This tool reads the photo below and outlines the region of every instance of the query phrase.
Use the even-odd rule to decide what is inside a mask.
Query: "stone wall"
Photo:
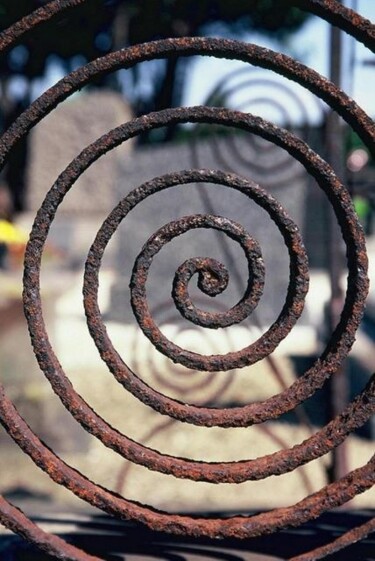
[[[37,210],[46,194],[58,176],[71,161],[87,146],[102,135],[131,118],[129,106],[120,95],[112,91],[94,90],[77,94],[59,106],[39,124],[32,131],[30,143],[30,160],[28,174],[28,194],[27,207],[29,211],[20,220],[25,227],[29,228]],[[51,246],[65,254],[68,264],[79,265],[86,252],[87,244],[91,242],[93,233],[114,204],[114,188],[118,181],[121,160],[127,156],[131,150],[131,140],[101,157],[77,180],[59,208],[49,236]]]

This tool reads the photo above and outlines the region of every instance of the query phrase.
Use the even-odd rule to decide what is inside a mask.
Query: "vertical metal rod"
[[[344,259],[342,243],[336,220],[331,207],[328,210],[328,269],[330,281],[331,297],[328,309],[327,326],[329,334],[333,331],[338,323],[343,305],[343,293],[341,285],[341,281],[343,270]],[[327,115],[326,136],[327,159],[341,180],[344,181],[345,177],[344,149],[342,123],[338,114],[331,110]],[[337,416],[344,408],[348,401],[349,392],[346,365],[342,366],[329,380],[329,412],[332,419]],[[329,55],[330,69],[330,80],[340,87],[342,78],[342,31],[338,28],[331,26],[330,31],[330,51]],[[332,462],[328,474],[330,481],[334,481],[344,476],[348,469],[346,442],[332,451]]]

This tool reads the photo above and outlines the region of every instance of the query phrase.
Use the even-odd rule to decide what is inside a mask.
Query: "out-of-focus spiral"
[[[142,330],[158,349],[173,361],[198,370],[225,371],[253,364],[270,354],[290,331],[301,313],[308,286],[308,267],[304,247],[297,227],[277,201],[251,180],[218,170],[197,169],[180,171],[155,178],[132,190],[113,210],[100,228],[88,254],[84,279],[84,300],[89,329],[101,356],[116,379],[137,398],[157,411],[172,418],[201,426],[242,427],[276,418],[297,406],[315,392],[339,367],[351,348],[363,311],[368,288],[367,265],[364,237],[347,190],[327,163],[297,136],[251,114],[216,107],[168,108],[137,118],[110,131],[82,151],[62,172],[46,196],[36,216],[26,251],[24,277],[24,307],[35,355],[54,391],[77,421],[104,444],[129,460],[152,469],[181,478],[214,483],[238,483],[286,473],[329,452],[372,415],[375,407],[375,382],[374,378],[343,412],[308,439],[289,450],[282,450],[266,456],[237,462],[203,462],[165,455],[132,440],[101,418],[73,388],[51,346],[43,319],[40,291],[40,271],[42,254],[50,228],[60,204],[81,174],[94,162],[113,148],[143,132],[170,124],[201,123],[237,128],[271,142],[285,150],[297,160],[316,181],[331,203],[346,245],[348,276],[345,303],[339,322],[319,359],[289,388],[263,401],[229,409],[186,404],[166,396],[147,385],[124,362],[110,341],[98,305],[98,275],[105,248],[121,222],[134,207],[150,196],[169,188],[186,189],[193,183],[206,183],[213,192],[217,184],[239,191],[266,211],[279,230],[288,249],[290,262],[290,281],[283,308],[267,332],[244,349],[222,355],[199,355],[168,341],[155,323],[148,308],[146,289],[147,274],[153,258],[166,243],[192,229],[212,228],[223,232],[242,247],[248,266],[249,279],[244,296],[230,311],[211,313],[198,309],[189,296],[188,283],[195,274],[203,293],[213,296],[225,289],[229,274],[222,264],[208,256],[195,257],[182,263],[171,282],[173,297],[177,307],[185,319],[204,327],[221,328],[240,322],[252,312],[261,297],[265,271],[258,242],[237,223],[224,217],[208,214],[180,218],[162,227],[146,242],[134,265],[130,289],[133,310]],[[153,529],[194,536],[247,538],[302,524],[329,509],[341,505],[375,483],[375,456],[366,464],[293,505],[253,516],[215,517],[209,518],[166,513],[127,499],[94,483],[64,461],[40,441],[0,387],[0,418],[8,433],[41,469],[80,498],[112,515],[141,522]],[[166,57],[201,55],[240,60],[272,70],[304,86],[323,100],[348,122],[374,153],[374,123],[358,105],[332,83],[304,65],[286,56],[258,46],[222,39],[180,38],[152,42],[109,54],[72,72],[32,103],[0,139],[0,164],[4,164],[13,146],[59,103],[97,77],[121,68],[130,68],[143,61]],[[94,558],[54,537],[46,535],[10,504],[0,499],[0,519],[3,524],[60,558],[87,561]],[[316,12],[360,39],[370,47],[374,46],[374,27],[357,15],[355,25],[353,13],[334,0],[303,0],[294,2]],[[51,2],[0,36],[0,48],[6,48],[25,31],[68,6],[81,3],[77,1]]]
[[[308,143],[314,140],[311,135],[313,118],[321,124],[324,118],[325,109],[322,101],[311,94],[308,99],[310,108],[299,92],[295,92],[295,84],[290,85],[285,80],[281,82],[279,77],[269,76],[266,72],[250,66],[236,70],[223,77],[215,86],[203,103],[208,106],[224,105],[243,112],[253,112],[258,107],[263,108],[263,113],[277,114],[279,125],[288,130],[297,128],[301,137]],[[252,134],[242,135],[227,132],[225,136],[219,135],[223,128],[217,127],[217,134],[212,133],[207,140],[215,162],[224,170],[250,175],[258,181],[263,180],[268,187],[276,187],[285,186],[303,176],[303,169],[284,151],[279,150],[274,144]],[[202,124],[195,127],[193,141],[191,145],[193,165],[199,168],[204,159],[199,148],[199,132],[206,125]],[[298,124],[293,127],[292,123],[297,120]]]

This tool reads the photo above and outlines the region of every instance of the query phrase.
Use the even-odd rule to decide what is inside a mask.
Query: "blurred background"
[[[50,233],[44,255],[42,277],[43,308],[49,335],[57,356],[74,387],[102,417],[130,437],[164,453],[210,461],[238,460],[260,456],[300,443],[328,422],[362,389],[373,372],[375,361],[375,299],[371,292],[354,349],[338,374],[299,409],[275,421],[245,429],[199,428],[162,417],[123,390],[106,369],[88,333],[82,301],[82,280],[85,257],[103,220],[120,199],[143,182],[165,173],[194,167],[231,171],[256,181],[282,204],[301,231],[310,262],[310,289],[301,319],[274,354],[251,367],[218,374],[196,372],[170,362],[153,348],[136,323],[130,306],[129,283],[133,262],[150,235],[167,222],[189,214],[209,212],[233,218],[261,243],[266,272],[265,292],[255,313],[240,325],[214,331],[198,329],[181,318],[170,297],[174,272],[186,258],[202,255],[216,258],[227,265],[231,280],[226,292],[212,300],[191,286],[192,300],[205,309],[223,311],[242,298],[248,275],[242,251],[220,233],[197,230],[175,240],[155,259],[147,286],[150,311],[165,335],[181,346],[207,355],[237,350],[256,340],[277,319],[285,301],[289,272],[289,256],[279,231],[264,211],[241,194],[220,186],[191,186],[156,195],[130,213],[109,244],[101,267],[99,299],[101,312],[113,344],[126,363],[151,386],[186,403],[220,407],[234,407],[261,400],[281,392],[310,367],[319,356],[340,316],[347,273],[344,246],[327,198],[298,162],[277,146],[242,131],[210,125],[175,125],[143,134],[99,159],[77,182],[61,206]],[[238,62],[198,56],[149,61],[104,77],[63,102],[35,128],[25,141],[17,145],[0,177],[0,368],[5,389],[35,432],[65,460],[99,483],[131,498],[163,509],[240,511],[291,504],[368,460],[373,452],[374,423],[369,422],[336,451],[285,476],[235,485],[215,485],[178,480],[128,463],[85,432],[64,409],[40,371],[31,348],[21,302],[23,254],[35,213],[59,174],[80,151],[99,136],[134,117],[168,107],[199,105],[223,106],[255,114],[297,134],[330,163],[349,190],[368,243],[371,279],[375,277],[375,162],[357,135],[310,92],[274,73]],[[337,83],[371,115],[375,114],[374,88],[375,60],[367,49],[314,16],[290,6],[288,0],[227,1],[213,0],[92,0],[66,12],[28,36],[0,60],[0,127],[4,132],[19,114],[46,89],[69,72],[110,51],[155,39],[184,36],[205,36],[231,38],[265,46],[292,56]],[[60,489],[32,464],[2,430],[0,437],[1,493],[35,512],[36,501],[44,511],[88,508],[64,489]],[[0,25],[3,29],[44,3],[36,0],[0,0]],[[374,21],[375,4],[367,0],[350,0],[345,4]],[[352,506],[375,507],[374,490],[357,497]]]

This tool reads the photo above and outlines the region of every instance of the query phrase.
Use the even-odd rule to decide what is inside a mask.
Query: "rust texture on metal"
[[[375,531],[375,518],[372,518],[363,525],[356,527],[337,538],[332,542],[307,553],[293,557],[288,561],[315,561],[326,558],[327,556],[337,552],[363,539]]]
[[[171,124],[190,123],[233,127],[258,136],[283,149],[296,159],[314,179],[332,206],[346,246],[348,275],[345,302],[340,318],[322,354],[308,370],[290,386],[264,401],[231,408],[210,407],[206,400],[192,406],[167,396],[149,386],[123,361],[110,340],[98,304],[99,271],[107,244],[129,212],[145,199],[167,189],[188,189],[192,184],[205,183],[215,196],[215,184],[236,190],[265,210],[278,228],[289,253],[289,284],[284,304],[279,315],[264,334],[241,350],[224,354],[202,355],[185,350],[168,340],[155,323],[147,302],[146,283],[153,258],[169,241],[193,229],[212,229],[222,232],[243,249],[249,276],[244,296],[228,311],[206,312],[196,306],[190,298],[188,286],[193,276],[198,278],[198,286],[206,295],[214,296],[226,289],[230,273],[220,262],[208,256],[195,257],[182,263],[171,282],[173,299],[183,318],[200,326],[216,329],[239,323],[253,312],[262,296],[264,269],[260,245],[235,221],[211,213],[188,216],[164,225],[147,240],[134,265],[129,294],[136,319],[141,329],[159,351],[175,362],[196,370],[204,370],[221,377],[226,385],[234,369],[253,364],[269,356],[292,329],[302,312],[308,287],[308,266],[306,254],[298,228],[276,199],[251,180],[229,172],[203,169],[184,170],[157,177],[132,190],[113,210],[102,224],[88,253],[84,276],[84,303],[89,331],[103,360],[117,381],[143,403],[164,415],[161,425],[178,420],[206,427],[246,427],[273,419],[295,409],[317,390],[337,371],[352,347],[363,312],[368,291],[367,260],[364,236],[348,192],[328,163],[295,134],[251,114],[228,109],[204,106],[166,109],[136,118],[108,132],[84,149],[59,176],[47,194],[35,218],[25,256],[24,281],[24,309],[35,355],[42,370],[65,407],[80,424],[106,446],[128,460],[154,470],[180,478],[213,483],[239,483],[287,473],[333,450],[354,430],[364,424],[375,412],[375,375],[362,391],[336,418],[299,445],[261,457],[234,462],[205,462],[166,455],[131,439],[102,419],[73,388],[50,344],[43,317],[40,289],[41,259],[49,231],[61,203],[78,178],[99,158],[120,144],[144,132]],[[167,513],[125,498],[95,483],[66,463],[40,440],[21,416],[0,384],[0,420],[11,437],[50,478],[90,504],[111,515],[145,524],[151,529],[192,536],[250,538],[313,520],[326,511],[343,504],[375,485],[375,455],[365,464],[293,505],[254,515],[227,518],[191,516]],[[339,88],[313,70],[287,56],[262,47],[231,40],[187,37],[157,41],[114,52],[73,71],[37,99],[15,121],[0,139],[0,165],[4,166],[14,145],[62,101],[97,77],[144,61],[169,57],[201,55],[238,60],[273,71],[305,87],[335,110],[358,134],[375,155],[375,126],[369,116]],[[0,522],[56,558],[79,561],[98,559],[39,529],[19,510],[0,497]],[[335,0],[295,0],[290,3],[316,13],[374,49],[374,26]],[[50,2],[0,35],[0,50],[8,49],[25,33],[62,11],[85,0]],[[350,544],[374,530],[372,521],[338,538],[333,543],[295,558],[299,561],[319,559]],[[156,428],[150,430],[147,440],[156,432]]]

